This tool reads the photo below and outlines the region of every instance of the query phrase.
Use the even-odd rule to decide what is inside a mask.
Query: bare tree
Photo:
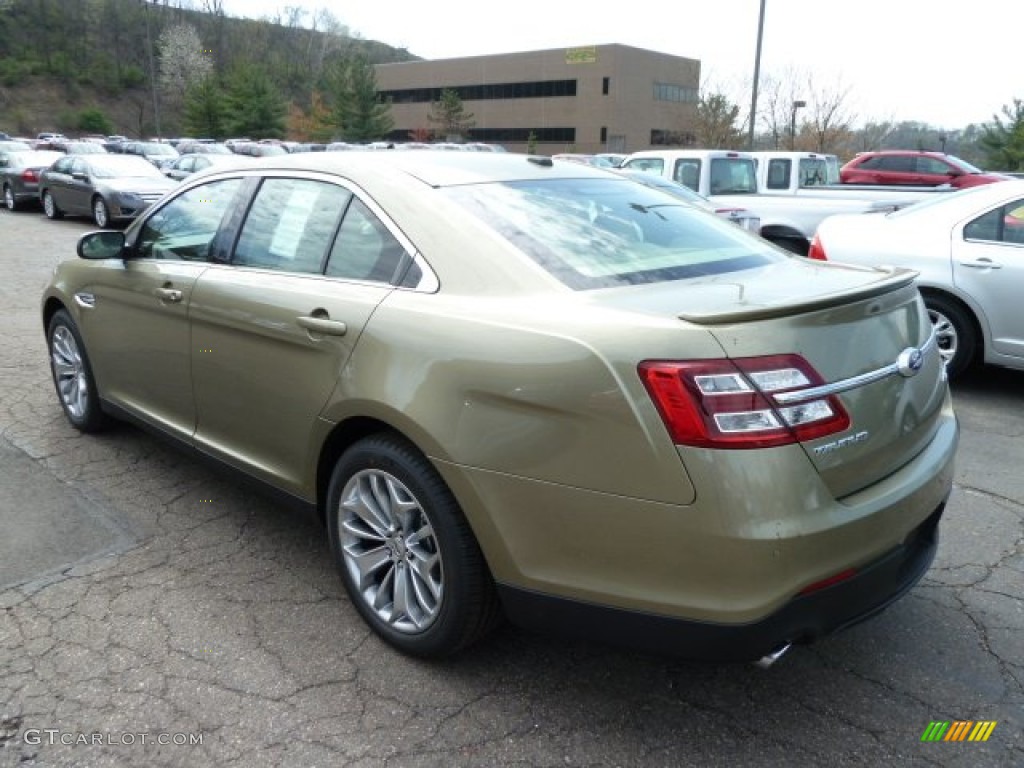
[[[840,81],[833,85],[819,87],[815,81],[813,75],[808,74],[805,82],[808,95],[806,102],[806,117],[801,124],[800,138],[802,147],[807,150],[825,153],[837,153],[849,145],[853,131],[852,127],[855,117],[848,111],[847,102],[851,90]]]
[[[160,59],[160,85],[171,103],[179,107],[184,101],[185,93],[191,85],[203,81],[212,72],[213,62],[209,51],[204,50],[199,34],[193,26],[186,24],[177,24],[166,29],[160,36],[157,43]]]

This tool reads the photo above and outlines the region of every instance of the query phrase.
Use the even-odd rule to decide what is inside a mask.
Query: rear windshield
[[[554,179],[451,187],[444,192],[570,288],[580,290],[661,282],[720,274],[761,266],[787,257],[728,222],[656,190],[627,179]]]

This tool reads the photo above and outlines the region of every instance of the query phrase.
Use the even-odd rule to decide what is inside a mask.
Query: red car
[[[900,150],[888,150],[860,153],[840,169],[840,181],[845,184],[867,184],[929,186],[948,184],[956,188],[963,188],[1005,180],[1005,175],[985,172],[957,157],[939,152]]]

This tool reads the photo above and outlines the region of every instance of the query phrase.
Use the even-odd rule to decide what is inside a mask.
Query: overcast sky
[[[950,130],[989,121],[1015,98],[1024,99],[1024,69],[1018,66],[1024,25],[1024,4],[1016,0],[974,0],[958,3],[929,0],[766,0],[761,61],[761,75],[803,83],[811,74],[817,92],[848,92],[845,103],[856,122],[912,119]],[[228,15],[258,18],[295,5],[314,10],[325,6],[354,33],[432,59],[614,43],[618,43],[701,60],[703,80],[749,109],[749,85],[753,78],[760,0],[668,0],[641,3],[568,0],[514,0],[498,3],[481,0],[401,0],[330,2],[319,0],[223,0]]]

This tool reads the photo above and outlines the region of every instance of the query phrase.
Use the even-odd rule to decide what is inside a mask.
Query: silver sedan
[[[813,258],[867,265],[891,265],[911,268],[919,272],[917,282],[928,309],[951,376],[957,376],[978,362],[1024,370],[1024,314],[1019,306],[1024,292],[1024,181],[1011,180],[977,187],[945,195],[886,215],[834,216],[821,223],[808,256]]]

